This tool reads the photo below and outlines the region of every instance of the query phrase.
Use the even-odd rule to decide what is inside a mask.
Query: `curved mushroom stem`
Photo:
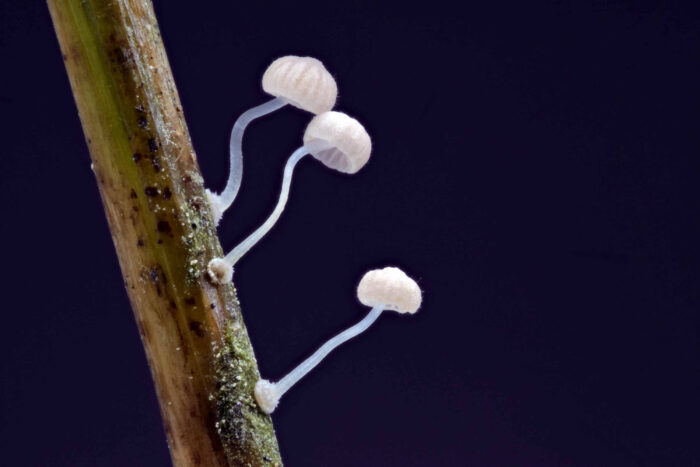
[[[269,231],[279,218],[287,202],[294,168],[300,159],[309,154],[306,147],[302,146],[293,153],[288,160],[285,166],[282,187],[278,202],[273,211],[266,221],[244,240],[234,248],[231,252],[226,255],[224,259],[233,266],[240,258],[244,255]]]
[[[219,195],[214,194],[210,197],[213,203],[217,203],[216,210],[222,214],[234,201],[241,185],[243,164],[242,153],[242,140],[244,132],[248,124],[253,120],[268,114],[284,106],[288,103],[279,97],[245,111],[236,121],[231,132],[230,141],[230,165],[229,176],[226,187]]]
[[[288,199],[293,171],[296,165],[301,159],[312,151],[322,149],[328,145],[324,141],[314,140],[308,144],[300,147],[290,156],[285,166],[281,192],[278,202],[273,211],[266,221],[257,229],[225,256],[224,260],[233,265],[253,247],[260,239],[266,235],[279,218],[285,206]]]
[[[325,343],[315,352],[276,384],[280,397],[305,375],[316,366],[333,350],[340,345],[363,332],[371,326],[384,310],[384,306],[375,306],[371,310],[362,320],[329,340]]]
[[[272,383],[265,380],[261,380],[256,384],[255,391],[256,399],[263,411],[270,413],[273,411],[282,395],[288,391],[291,387],[316,366],[333,350],[340,345],[363,332],[372,325],[384,310],[384,305],[377,305],[359,322],[329,340],[324,344],[310,356],[277,383]]]

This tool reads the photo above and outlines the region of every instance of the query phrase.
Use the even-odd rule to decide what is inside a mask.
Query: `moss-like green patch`
[[[227,326],[224,336],[224,344],[216,349],[216,394],[212,396],[216,401],[217,417],[216,428],[222,440],[229,462],[233,465],[261,465],[278,466],[282,465],[271,419],[259,409],[253,395],[254,387],[259,378],[252,349],[240,322],[232,321]],[[259,458],[251,459],[250,452],[256,453]]]

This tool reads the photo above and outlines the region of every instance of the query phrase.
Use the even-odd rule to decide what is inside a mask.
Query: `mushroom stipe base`
[[[231,452],[225,447],[241,443],[252,443],[259,447],[263,459],[271,466],[282,466],[281,459],[278,452],[271,419],[261,412],[253,396],[254,384],[260,377],[255,364],[255,358],[249,341],[240,338],[242,324],[236,321],[228,322],[223,338],[223,345],[217,348],[215,353],[216,385],[216,393],[208,396],[215,401],[216,411],[215,428],[222,440],[228,458],[232,465],[244,465],[245,459],[238,458],[236,452]],[[254,439],[241,439],[242,436],[250,437],[252,432]]]

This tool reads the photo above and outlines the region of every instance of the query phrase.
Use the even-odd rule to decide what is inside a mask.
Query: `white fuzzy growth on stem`
[[[223,258],[213,258],[208,265],[207,270],[209,277],[214,284],[223,284],[231,282],[233,274],[233,265]]]

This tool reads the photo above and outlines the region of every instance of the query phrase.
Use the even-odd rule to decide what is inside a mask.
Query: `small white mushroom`
[[[234,201],[239,190],[242,178],[242,140],[245,128],[253,120],[268,114],[288,104],[315,114],[326,112],[334,107],[337,96],[337,86],[333,77],[319,60],[311,57],[286,56],[277,59],[267,68],[262,79],[262,86],[264,91],[274,96],[272,100],[244,112],[235,122],[230,136],[230,169],[227,184],[221,194],[216,194],[207,189],[207,197],[211,207],[214,220],[218,224],[223,214]]]
[[[265,222],[223,258],[214,258],[209,266],[209,275],[214,283],[224,283],[230,281],[231,276],[217,273],[223,267],[223,262],[228,263],[230,268],[262,238],[269,231],[279,218],[286,204],[289,193],[293,171],[297,163],[306,155],[310,154],[330,168],[349,174],[353,174],[360,170],[368,161],[371,151],[371,140],[365,129],[357,120],[339,112],[329,111],[314,117],[307,128],[304,137],[304,145],[294,151],[285,165],[281,193],[277,204],[271,214]]]
[[[364,304],[373,307],[368,315],[358,323],[332,338],[324,344],[313,354],[277,383],[262,379],[257,382],[254,389],[255,398],[262,411],[269,414],[275,410],[282,395],[311,370],[336,347],[366,330],[379,316],[385,310],[392,310],[402,313],[414,314],[420,306],[422,298],[422,293],[416,282],[399,269],[395,267],[388,267],[383,269],[370,271],[363,276],[357,290],[358,299]]]

